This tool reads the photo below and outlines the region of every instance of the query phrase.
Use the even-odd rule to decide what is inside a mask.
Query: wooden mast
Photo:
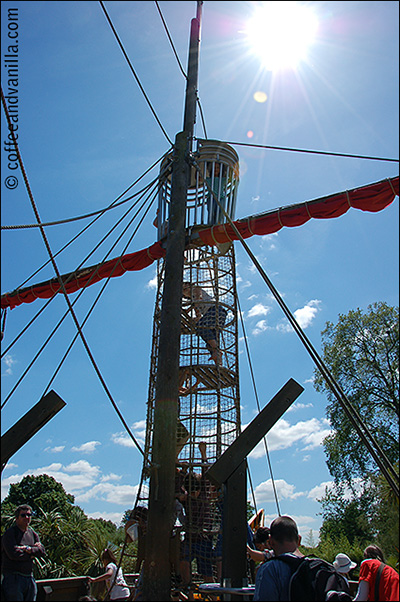
[[[176,135],[173,158],[171,200],[165,262],[165,278],[162,303],[154,420],[153,447],[151,467],[148,520],[146,540],[146,555],[143,571],[143,588],[145,600],[156,601],[170,600],[171,583],[169,541],[174,520],[174,484],[176,453],[176,433],[177,429],[179,365],[183,265],[185,244],[185,218],[187,193],[189,182],[189,171],[188,155],[191,150],[196,111],[201,7],[203,3],[198,1],[196,18],[192,19],[191,28],[183,131]]]

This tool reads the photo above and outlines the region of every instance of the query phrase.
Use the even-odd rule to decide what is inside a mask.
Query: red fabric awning
[[[267,235],[278,231],[284,227],[297,227],[312,219],[329,219],[339,217],[348,211],[351,207],[365,211],[374,212],[380,211],[389,205],[399,193],[399,177],[386,179],[366,186],[339,193],[318,199],[284,207],[233,222],[243,239],[255,235]],[[136,271],[144,269],[166,254],[160,241],[143,250],[129,254],[62,276],[68,295],[105,278],[120,276],[127,271]],[[13,308],[23,303],[29,303],[38,298],[48,299],[62,290],[57,278],[52,280],[1,295],[1,308]],[[203,243],[210,245],[236,240],[239,238],[231,225],[223,224],[200,230],[198,233]]]
[[[101,264],[85,268],[74,273],[67,274],[62,277],[67,294],[73,293],[85,287],[93,284],[105,278],[121,276],[127,271],[139,271],[150,265],[156,260],[164,256],[165,252],[160,243],[159,241],[148,248],[140,251],[115,258]],[[51,280],[2,295],[1,300],[1,308],[13,308],[23,303],[30,303],[38,298],[47,299],[62,291],[60,283],[55,278]]]
[[[362,187],[339,193],[318,199],[276,209],[257,216],[242,219],[234,222],[237,229],[244,239],[254,235],[267,235],[278,231],[283,227],[296,227],[304,224],[312,218],[319,219],[327,219],[339,217],[348,211],[351,207],[365,211],[374,212],[380,211],[390,204],[399,193],[399,177],[388,179]],[[222,224],[199,231],[200,239],[206,244],[224,243],[233,240],[238,240],[238,236],[230,224]]]

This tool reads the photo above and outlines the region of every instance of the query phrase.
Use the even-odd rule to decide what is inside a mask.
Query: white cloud
[[[109,475],[104,475],[101,479],[102,482],[114,481],[118,481],[121,480],[121,476],[114,473],[110,473]]]
[[[257,323],[255,327],[252,331],[252,334],[256,336],[260,334],[268,329],[267,321],[266,320],[262,320],[258,322]]]
[[[76,495],[75,502],[79,504],[94,499],[126,507],[133,507],[139,486],[125,485],[116,485],[111,483],[103,482],[95,485],[86,491],[77,492]]]
[[[305,329],[311,325],[319,310],[319,306],[322,302],[319,300],[310,300],[305,306],[294,311],[293,314],[299,326],[303,329]],[[276,326],[276,330],[280,332],[292,332],[293,328],[288,321],[285,321],[280,323]]]
[[[4,373],[2,373],[2,376],[9,376],[13,374],[13,370],[12,369],[14,365],[14,364],[18,363],[11,354],[7,354],[2,360],[2,363],[4,363],[6,367],[6,369]]]
[[[50,453],[59,453],[63,451],[64,451],[65,447],[66,446],[62,445],[60,446],[56,446],[52,448],[50,447],[45,448],[44,452],[45,451],[46,451]]]
[[[271,478],[261,483],[255,488],[255,495],[257,503],[257,506],[261,506],[266,503],[275,501],[275,497]],[[282,479],[275,479],[274,482],[278,499],[281,500],[288,499],[293,500],[306,494],[303,492],[295,492],[295,486],[288,483]]]
[[[315,418],[305,421],[300,421],[294,424],[290,424],[286,419],[281,418],[268,433],[267,441],[269,452],[273,451],[286,449],[296,444],[303,445],[302,451],[308,451],[321,445],[324,438],[331,432],[329,428],[329,423],[326,419],[319,420]],[[250,457],[255,459],[265,456],[265,448],[262,440],[251,452]]]
[[[98,441],[89,441],[79,446],[75,446],[71,448],[71,451],[76,452],[87,453],[91,453],[95,451],[97,446],[102,444]]]
[[[120,526],[123,517],[123,513],[117,512],[95,511],[97,512],[90,512],[87,514],[89,518],[97,519],[101,519],[113,522],[115,525]]]
[[[307,496],[310,499],[317,501],[317,499],[321,499],[325,494],[326,487],[330,487],[333,485],[333,481],[327,481],[315,486],[315,487],[310,490]]]
[[[79,460],[66,466],[60,463],[53,463],[47,466],[36,468],[28,468],[23,474],[14,474],[2,481],[2,500],[8,493],[8,489],[10,484],[19,482],[26,476],[30,475],[37,476],[44,474],[52,477],[63,485],[66,492],[75,495],[75,492],[93,486],[100,476],[101,472],[99,466],[94,466],[83,460]]]
[[[156,289],[157,287],[157,273],[155,273],[153,278],[147,283],[146,287],[150,289]]]
[[[121,432],[112,434],[111,438],[112,442],[116,444],[116,445],[120,445],[124,447],[136,447],[134,442],[133,441],[125,431]]]
[[[5,465],[4,470],[17,468],[18,466],[17,464],[10,462]]]
[[[322,301],[316,300],[311,300],[302,308],[295,310],[294,315],[295,318],[301,328],[304,329],[310,326],[316,315],[319,310],[319,306]]]
[[[249,310],[247,315],[249,318],[254,317],[265,315],[267,315],[271,310],[270,308],[260,303],[257,303]]]
[[[14,474],[2,481],[2,500],[8,494],[9,484],[21,481],[24,476],[31,475],[37,476],[43,474],[49,475],[62,484],[67,493],[74,495],[76,505],[91,500],[104,502],[123,507],[133,507],[138,490],[138,486],[120,484],[116,483],[121,480],[121,476],[114,473],[102,475],[100,468],[84,460],[80,460],[64,466],[60,463],[53,463],[47,466],[34,469],[30,468],[22,474]],[[119,513],[97,512],[89,515],[96,518],[102,518],[119,523],[122,517]]]
[[[312,403],[302,403],[298,402],[291,405],[286,412],[291,412],[303,409],[306,409],[314,406],[313,405]]]
[[[111,438],[112,442],[116,444],[125,447],[136,447],[135,443],[130,436],[126,431],[120,431],[122,432],[112,433]],[[140,445],[144,445],[145,440],[146,424],[146,420],[142,420],[134,423],[131,427],[132,434]]]
[[[263,244],[266,243],[268,251],[272,251],[276,249],[277,247],[275,243],[278,238],[278,233],[274,233],[260,237]]]

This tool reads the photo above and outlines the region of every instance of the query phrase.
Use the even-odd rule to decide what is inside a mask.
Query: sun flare
[[[253,16],[247,25],[246,32],[248,40],[255,54],[259,56],[265,68],[272,71],[278,69],[295,68],[299,62],[307,58],[307,52],[315,37],[318,26],[317,18],[309,7],[293,1],[272,1],[259,3]]]

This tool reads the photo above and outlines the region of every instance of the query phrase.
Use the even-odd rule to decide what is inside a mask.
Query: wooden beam
[[[305,389],[293,379],[289,380],[252,422],[246,428],[211,467],[207,472],[206,476],[212,483],[218,487],[225,483],[252,450],[274,425],[290,406]]]
[[[51,390],[1,437],[1,461],[2,469],[11,457],[62,409],[67,404],[58,395],[55,391]]]

